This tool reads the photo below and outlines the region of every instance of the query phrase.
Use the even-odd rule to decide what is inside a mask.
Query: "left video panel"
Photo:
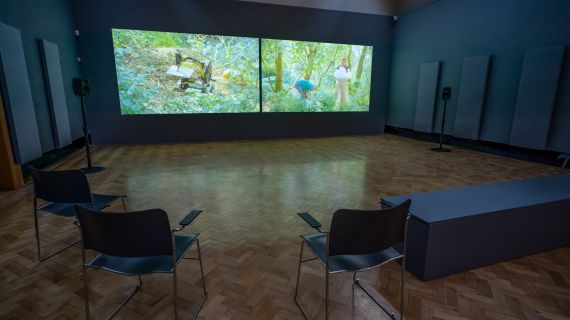
[[[122,115],[149,114],[189,114],[212,113],[244,113],[260,111],[259,80],[259,39],[255,38],[148,31],[119,29],[112,30],[121,111]]]

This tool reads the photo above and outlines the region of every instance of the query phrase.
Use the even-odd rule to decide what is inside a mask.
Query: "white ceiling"
[[[239,0],[244,1],[264,3],[282,5],[304,7],[342,11],[383,15],[396,15],[439,0]]]

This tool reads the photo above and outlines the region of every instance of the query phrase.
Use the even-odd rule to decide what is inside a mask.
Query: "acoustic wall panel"
[[[512,126],[510,141],[511,145],[535,149],[545,149],[548,141],[548,136],[552,114],[556,97],[564,52],[564,47],[551,47],[538,49],[527,50],[525,54],[517,98],[515,113]]]
[[[0,79],[4,101],[6,116],[8,123],[14,156],[16,163],[22,164],[40,157],[42,154],[34,107],[30,86],[21,35],[19,30],[4,24],[0,23]]]
[[[42,61],[47,94],[53,132],[56,147],[61,148],[70,145],[72,142],[70,126],[63,79],[58,46],[46,40],[39,40],[39,44],[42,55]]]
[[[484,104],[487,83],[490,60],[490,56],[484,56],[465,58],[463,64],[459,90],[458,102],[455,121],[454,136],[466,139],[478,140]]]
[[[436,104],[439,76],[440,62],[423,63],[421,66],[418,89],[414,129],[416,131],[431,133],[433,132],[434,114]]]

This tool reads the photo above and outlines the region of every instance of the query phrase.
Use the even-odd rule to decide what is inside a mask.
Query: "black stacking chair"
[[[142,275],[157,273],[172,273],[174,282],[174,297],[175,315],[177,319],[177,266],[181,259],[199,260],[203,290],[203,297],[197,307],[192,319],[196,319],[207,297],[198,233],[180,233],[184,228],[192,223],[202,211],[198,210],[193,210],[181,221],[177,229],[171,230],[167,213],[160,209],[156,209],[122,214],[108,213],[101,213],[79,206],[75,206],[82,237],[82,260],[85,297],[85,308],[86,318],[89,319],[89,294],[87,272],[87,268],[97,268],[124,275],[138,277],[138,285],[126,299],[114,310],[109,319],[115,316],[142,287]],[[86,263],[85,249],[100,253],[93,259]],[[198,257],[185,257],[190,249],[196,242]]]
[[[113,201],[117,199],[121,199],[124,211],[126,211],[124,200],[125,196],[98,194],[92,193],[86,176],[80,170],[54,171],[41,171],[32,167],[28,167],[32,177],[34,185],[34,210],[33,208],[38,254],[38,260],[44,261],[56,255],[81,241],[78,240],[59,249],[45,257],[41,256],[40,229],[38,221],[38,211],[44,211],[60,217],[76,217],[73,205],[78,204],[98,211],[108,206]],[[38,199],[47,201],[48,203],[38,208]]]
[[[341,209],[335,212],[329,232],[321,230],[321,224],[308,213],[297,214],[313,228],[320,232],[301,236],[302,242],[294,299],[306,320],[309,318],[298,300],[298,289],[302,263],[314,260],[318,260],[325,268],[326,291],[325,296],[325,319],[329,318],[329,274],[348,272],[354,273],[353,280],[381,309],[393,319],[395,319],[394,312],[390,312],[377,300],[373,297],[369,291],[357,277],[357,273],[379,267],[390,261],[401,259],[402,270],[401,307],[401,316],[403,320],[404,308],[404,281],[407,223],[411,201],[409,200],[391,209],[370,211]],[[311,251],[316,258],[303,259],[303,251],[305,244]],[[403,246],[399,253],[393,246],[402,244]]]

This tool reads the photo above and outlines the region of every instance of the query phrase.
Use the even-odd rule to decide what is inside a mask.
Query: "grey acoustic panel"
[[[439,76],[440,62],[437,62],[423,63],[420,69],[420,73],[417,97],[416,110],[414,126],[414,130],[422,132],[433,133],[434,114],[437,96]]]
[[[556,97],[564,52],[564,47],[555,47],[527,50],[525,54],[518,91],[516,106],[512,127],[510,141],[511,145],[535,149],[545,149],[548,141],[548,136],[552,114]]]
[[[39,158],[42,154],[36,119],[24,53],[21,35],[19,30],[4,24],[0,23],[0,81],[1,83],[6,115],[8,123],[15,161],[20,164]]]
[[[454,136],[478,141],[486,91],[490,59],[490,55],[484,56],[465,58],[463,64],[458,97],[458,102],[455,121]]]
[[[70,145],[72,142],[70,126],[63,79],[58,46],[48,41],[40,39],[39,44],[42,55],[42,61],[47,94],[52,126],[56,148],[61,148]]]

